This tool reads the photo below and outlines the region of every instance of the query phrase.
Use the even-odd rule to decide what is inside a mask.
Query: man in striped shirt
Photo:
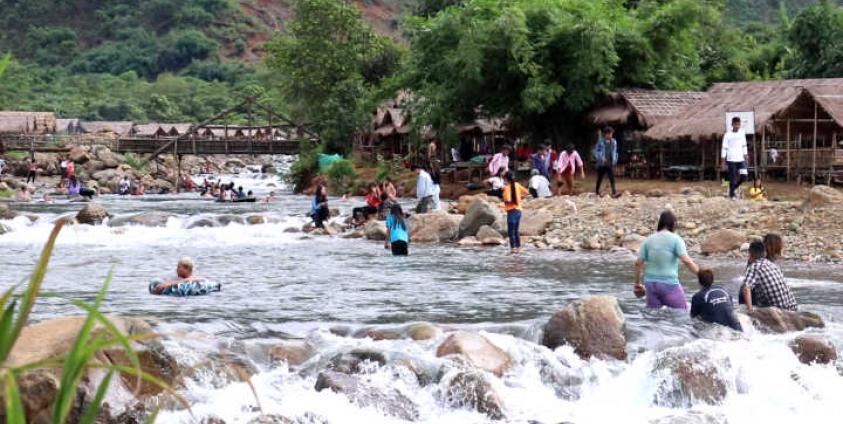
[[[747,306],[748,311],[752,311],[753,306],[764,307],[777,307],[784,310],[796,311],[798,306],[796,299],[786,281],[780,268],[774,263],[767,259],[764,245],[760,240],[750,244],[749,253],[749,263],[742,288],[743,301]]]

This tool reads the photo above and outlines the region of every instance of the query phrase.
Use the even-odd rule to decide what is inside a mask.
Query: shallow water
[[[318,367],[299,374],[261,359],[254,348],[283,339],[305,339],[321,351],[313,365],[337,352],[358,348],[372,348],[442,366],[434,351],[441,339],[422,342],[405,340],[379,341],[341,337],[330,333],[331,327],[394,326],[426,320],[447,327],[480,330],[512,356],[516,366],[501,378],[490,377],[504,404],[508,422],[601,423],[619,419],[631,423],[781,422],[813,418],[827,423],[843,402],[843,380],[835,365],[809,367],[798,362],[786,344],[794,335],[770,336],[755,334],[733,341],[701,339],[685,314],[644,311],[642,302],[631,294],[632,257],[626,253],[591,255],[532,250],[511,256],[505,248],[481,249],[436,245],[413,245],[408,258],[393,258],[379,243],[333,237],[314,237],[284,231],[303,226],[310,199],[287,193],[283,183],[271,176],[247,174],[223,177],[265,196],[271,189],[283,194],[271,203],[227,205],[204,200],[193,194],[131,198],[106,196],[98,200],[116,217],[152,211],[174,214],[164,227],[73,226],[62,230],[43,289],[73,298],[92,299],[111,268],[115,274],[104,308],[109,312],[150,317],[167,337],[166,344],[182,363],[191,364],[221,346],[237,346],[241,356],[261,369],[252,379],[265,412],[277,412],[293,418],[313,413],[332,423],[389,423],[402,421],[350,403],[344,395],[313,390]],[[581,361],[566,347],[553,352],[537,344],[542,324],[568,301],[590,295],[617,295],[627,320],[629,362]],[[728,396],[719,406],[696,402],[678,409],[652,405],[663,377],[652,371],[658,355],[681,350],[703,352],[717,367],[727,384]],[[4,286],[23,280],[30,272],[55,218],[79,210],[78,203],[16,205],[16,209],[40,216],[33,224],[26,216],[3,222],[14,230],[0,237],[0,267]],[[803,309],[820,313],[829,325],[821,332],[843,348],[843,328],[836,318],[843,310],[843,276],[838,267],[786,264],[785,268]],[[248,385],[197,378],[181,391],[193,404],[194,418],[215,414],[230,423],[245,422],[259,413]],[[375,387],[398,389],[418,405],[421,423],[478,423],[490,421],[482,413],[447,406],[442,400],[443,382],[422,387],[386,366],[366,376]],[[174,274],[176,259],[185,254],[197,259],[197,274],[223,283],[223,292],[194,298],[151,297],[146,290],[150,279]],[[540,375],[547,366],[563,369],[583,380],[576,399],[562,399]],[[263,215],[270,223],[252,226],[235,223],[217,227],[187,228],[199,219],[232,215]],[[33,313],[37,319],[80,312],[59,297],[41,302]],[[740,275],[740,262],[703,260],[725,283]],[[159,417],[159,422],[191,422],[189,412],[166,410]],[[344,202],[333,198],[331,204],[346,213],[362,199]],[[689,296],[696,289],[691,277],[682,275]]]

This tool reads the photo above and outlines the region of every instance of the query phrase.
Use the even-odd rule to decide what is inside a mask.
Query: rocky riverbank
[[[282,367],[305,379],[316,392],[328,390],[344,396],[352,403],[404,421],[418,421],[421,407],[405,391],[435,386],[435,401],[451,408],[474,410],[494,420],[508,420],[507,398],[503,395],[501,381],[525,366],[540,368],[541,380],[562,399],[578,400],[585,382],[574,361],[563,350],[570,349],[574,356],[586,361],[598,359],[620,364],[634,360],[627,352],[626,321],[616,299],[607,295],[577,299],[552,315],[540,329],[537,341],[529,334],[514,336],[517,344],[500,344],[501,337],[512,337],[422,322],[389,326],[337,327],[315,330],[303,338],[292,340],[277,339],[246,343],[217,343],[209,335],[179,332],[156,334],[157,329],[141,318],[111,316],[119,331],[143,341],[133,343],[143,371],[171,387],[175,392],[123,375],[111,381],[97,422],[115,424],[142,422],[156,407],[166,411],[187,409],[183,394],[199,381],[218,387],[249,381],[262,370]],[[736,383],[715,359],[680,346],[660,350],[650,372],[658,382],[658,393],[652,404],[673,409],[721,402]],[[805,364],[825,364],[837,360],[837,349],[822,336],[823,320],[814,314],[760,308],[749,316],[740,314],[747,338],[759,333],[779,334],[813,328],[812,334],[783,337],[797,358]],[[81,317],[54,318],[25,328],[6,365],[16,367],[66,354],[83,322]],[[28,422],[47,422],[61,380],[58,369],[36,369],[23,373],[18,379]],[[79,387],[75,402],[70,406],[69,423],[77,422],[105,375],[101,368],[89,368]],[[257,398],[274,396],[269,393],[255,393],[254,407],[242,412],[251,418],[248,423],[328,423],[312,412],[290,417],[264,413]],[[109,348],[96,355],[98,365],[132,366],[122,348]],[[367,340],[364,348],[339,348],[326,346],[326,338]],[[724,329],[711,327],[710,339],[729,340],[741,336]],[[202,356],[185,355],[179,346],[205,345]],[[207,415],[194,417],[195,422],[223,424],[222,418]],[[517,343],[529,346],[538,354],[524,356]],[[394,380],[393,385],[382,385],[385,375]],[[394,350],[396,340],[404,342],[402,351]]]
[[[15,160],[6,156],[7,165],[0,182],[0,190],[27,187],[33,192],[40,191],[49,192],[57,183],[57,179],[60,175],[60,156],[72,160],[76,167],[76,175],[92,189],[99,189],[101,194],[109,194],[117,191],[118,185],[123,176],[127,176],[134,184],[143,183],[147,193],[174,192],[178,173],[175,157],[164,153],[149,163],[139,155],[123,155],[111,151],[108,147],[99,145],[78,145],[71,148],[67,154],[45,153],[35,153],[35,160],[38,170],[38,179],[34,185],[26,185],[22,179],[26,177],[29,165],[27,159]],[[183,176],[205,173],[239,173],[249,167],[254,167],[266,172],[275,173],[272,157],[265,155],[251,156],[247,155],[203,156],[184,155],[181,164]]]

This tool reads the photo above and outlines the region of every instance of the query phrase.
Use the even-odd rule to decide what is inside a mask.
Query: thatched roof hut
[[[35,134],[41,134],[54,133],[57,127],[55,115],[51,112],[32,112],[10,111],[0,112],[0,133]]]
[[[81,132],[80,121],[79,119],[56,119],[56,132],[61,133],[72,134]]]
[[[146,124],[139,124],[134,127],[134,134],[139,137],[164,137],[169,135],[167,129],[165,129],[166,124],[152,123],[148,123]]]
[[[186,134],[191,130],[192,124],[188,123],[176,123],[172,124],[161,124],[165,126],[171,126],[168,132],[172,135],[178,136]]]
[[[725,131],[725,116],[727,112],[744,111],[755,111],[756,129],[768,126],[776,115],[791,106],[803,92],[814,97],[820,106],[828,113],[835,112],[840,117],[843,92],[843,78],[836,79],[814,79],[719,83],[713,85],[706,93],[706,97],[699,102],[681,112],[656,124],[644,134],[645,138],[656,140],[671,140],[688,139],[696,141],[708,139],[720,139]]]
[[[586,120],[589,124],[601,127],[609,125],[614,126],[626,126],[641,130],[649,128],[669,117],[674,116],[689,107],[701,101],[707,94],[693,91],[670,91],[635,89],[623,89],[609,94],[604,101],[587,114]]]
[[[80,121],[79,124],[82,132],[91,134],[102,133],[112,133],[120,135],[131,135],[134,127],[134,123],[130,121]]]

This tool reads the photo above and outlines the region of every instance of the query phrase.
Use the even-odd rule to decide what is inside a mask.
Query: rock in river
[[[809,364],[816,363],[823,364],[827,364],[838,359],[838,355],[835,346],[830,341],[816,336],[808,335],[801,335],[794,339],[790,345],[792,349],[802,363]]]
[[[752,312],[748,314],[752,321],[753,325],[763,332],[770,333],[782,333],[803,330],[807,328],[822,328],[826,325],[820,316],[811,312],[799,311],[788,311],[773,307],[767,307],[763,308],[755,307]]]
[[[443,389],[444,400],[449,406],[459,408],[469,407],[496,420],[504,418],[502,403],[499,396],[483,373],[473,370],[471,371],[459,371],[452,376],[443,378],[444,391]]]
[[[544,327],[543,344],[551,350],[566,344],[571,345],[579,356],[585,359],[593,357],[603,358],[626,359],[626,340],[623,332],[624,324],[624,316],[615,297],[607,296],[594,296],[572,302],[563,309],[555,313]]]
[[[354,403],[362,407],[373,407],[387,415],[408,421],[416,421],[419,416],[418,407],[408,398],[396,389],[382,390],[373,385],[366,382],[359,376],[346,374],[333,371],[325,371],[319,374],[314,388],[318,391],[328,389],[345,395]]]
[[[493,246],[498,246],[504,244],[505,241],[499,232],[488,225],[483,225],[477,232],[476,238],[482,245]]]
[[[706,255],[720,253],[725,253],[740,248],[743,243],[747,241],[747,239],[745,235],[737,231],[728,229],[722,229],[709,234],[703,242],[701,246],[702,253]]]
[[[493,225],[501,211],[487,201],[480,199],[475,199],[470,205],[466,213],[459,226],[459,233],[458,237],[462,238],[470,236],[475,236],[480,228],[485,225]]]
[[[109,215],[105,208],[101,205],[94,203],[86,205],[76,216],[77,223],[93,225],[101,224]]]
[[[718,369],[721,364],[716,364],[700,352],[689,352],[677,349],[672,349],[667,351],[660,353],[656,360],[653,371],[658,381],[658,387],[654,403],[659,406],[678,408],[689,408],[696,403],[716,404],[724,399],[727,393],[727,384],[720,375]]]
[[[480,334],[464,331],[457,331],[446,338],[438,348],[436,353],[438,357],[443,357],[449,355],[457,355],[462,357],[475,366],[479,368],[500,376],[511,366],[512,361],[509,355]]]
[[[413,242],[451,242],[456,241],[462,216],[438,212],[433,213],[419,214],[412,215],[407,222],[410,228],[410,240]]]
[[[366,223],[363,230],[366,238],[370,240],[382,241],[386,239],[387,231],[385,223],[381,221],[370,221]]]

